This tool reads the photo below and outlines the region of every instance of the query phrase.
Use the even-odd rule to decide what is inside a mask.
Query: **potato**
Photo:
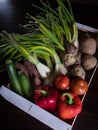
[[[80,42],[80,46],[79,46],[81,53],[85,54],[94,55],[96,51],[96,40],[93,38],[89,37],[84,40]]]
[[[82,59],[82,64],[85,70],[89,70],[94,68],[96,66],[97,62],[97,60],[95,56],[87,55],[85,55]]]

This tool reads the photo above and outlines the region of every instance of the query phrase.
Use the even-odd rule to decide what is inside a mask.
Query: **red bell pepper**
[[[61,120],[72,119],[73,118],[81,112],[82,108],[82,103],[79,97],[74,95],[74,93],[63,93],[60,97],[59,101],[58,102],[57,113],[59,118],[63,119]]]
[[[34,97],[34,103],[44,109],[52,112],[55,110],[57,103],[58,97],[58,93],[56,89],[49,86],[41,86],[41,87],[35,90]]]

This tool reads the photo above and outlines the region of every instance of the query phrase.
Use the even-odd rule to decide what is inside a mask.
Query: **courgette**
[[[13,90],[14,91],[20,95],[23,96],[23,94],[20,82],[18,78],[17,71],[15,65],[11,59],[7,59],[6,62],[6,67],[9,79],[11,86],[11,87]]]
[[[30,99],[32,95],[31,85],[30,81],[24,73],[25,72],[19,71],[18,72],[18,78],[20,82],[23,93],[23,96],[28,99]]]

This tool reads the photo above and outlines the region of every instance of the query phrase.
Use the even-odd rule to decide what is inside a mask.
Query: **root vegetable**
[[[72,76],[77,77],[81,77],[79,78],[85,79],[86,72],[85,71],[82,66],[83,65],[76,65],[72,68],[71,72]]]
[[[24,64],[26,67],[28,71],[30,78],[30,79],[34,80],[34,84],[35,86],[39,86],[41,83],[41,79],[39,78],[41,78],[37,70],[33,64],[27,60],[28,59],[23,58]]]
[[[74,55],[69,53],[67,53],[64,58],[64,63],[66,67],[70,66],[74,64],[76,60]]]
[[[82,55],[79,51],[76,57],[76,61],[75,64],[81,64],[81,61]]]
[[[27,69],[24,64],[20,63],[16,61],[15,65],[16,69],[22,71],[27,77],[28,78],[29,78],[29,74]]]
[[[96,40],[93,38],[89,37],[84,40],[80,42],[80,49],[81,53],[85,54],[94,55],[96,51]]]
[[[85,55],[82,59],[82,64],[85,70],[89,70],[94,68],[96,66],[97,62],[97,60],[95,56],[87,55]]]
[[[77,47],[72,43],[67,43],[66,45],[66,49],[67,53],[74,54],[72,55],[76,56],[78,52],[78,47]]]

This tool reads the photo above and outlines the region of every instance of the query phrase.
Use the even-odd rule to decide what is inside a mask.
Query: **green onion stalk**
[[[55,66],[55,72],[62,73],[66,74],[67,73],[67,69],[65,68],[64,63],[63,65],[58,54],[56,51],[56,50],[53,45],[54,45],[50,40],[48,36],[46,37],[45,35],[41,34],[41,35],[37,33],[38,34],[33,34],[31,37],[32,41],[31,41],[32,43],[31,44],[29,43],[28,42],[29,38],[28,40],[28,36],[25,36],[24,35],[23,41],[25,38],[25,42],[26,44],[28,43],[29,45],[29,46],[28,50],[29,49],[31,53],[36,51],[37,55],[44,59],[47,63],[48,67],[52,69],[50,70],[53,70],[53,66]],[[63,47],[64,50],[63,46],[62,45],[61,52]],[[52,37],[54,38],[53,35]],[[50,60],[53,59],[52,61]],[[18,37],[19,39],[19,36]],[[21,39],[21,36],[20,37]],[[27,37],[27,40],[26,38]]]
[[[51,71],[53,70],[53,66],[55,66],[55,72],[53,73],[61,73],[66,74],[67,72],[67,70],[64,65],[61,61],[59,56],[57,52],[56,53],[56,49],[50,44],[52,44],[49,39],[50,38],[44,37],[44,35],[40,37],[39,36],[37,33],[36,36],[37,39],[33,39],[35,38],[35,36],[33,37],[32,35],[32,41],[31,45],[29,42],[29,46],[28,48],[31,53],[37,52],[35,53],[37,54],[36,57],[37,59],[37,56],[41,57],[42,59],[46,61],[48,66],[51,70]],[[29,41],[24,41],[27,42]],[[43,39],[41,38],[43,37]]]
[[[53,66],[55,66],[55,70],[54,73],[61,73],[66,74],[67,72],[67,70],[63,63],[62,63],[60,58],[58,54],[54,48],[39,46],[34,46],[36,47],[31,47],[30,49],[32,53],[33,49],[38,49],[39,47],[39,50],[44,49],[43,51],[47,51],[49,55],[44,54],[46,53],[44,53],[43,55],[41,54],[40,56],[45,60],[46,57],[46,63],[47,62],[49,62],[49,64],[47,63],[48,67],[52,69],[50,70],[53,70]],[[52,64],[52,67],[50,67],[51,65],[50,64]],[[48,56],[50,57],[47,58],[47,55]]]
[[[41,20],[36,19],[33,17],[32,17],[36,22],[39,26],[39,29],[43,35],[44,38],[40,40],[43,40],[41,41],[45,43],[45,47],[47,43],[48,48],[49,46],[52,51],[52,55],[50,56],[54,59],[55,65],[55,72],[53,73],[61,73],[66,74],[67,72],[67,70],[62,62],[61,63],[60,56],[59,58],[57,51],[56,53],[56,49],[58,52],[58,50],[63,52],[64,54],[65,50],[65,49],[62,43],[54,33],[50,30],[43,24],[39,21]],[[47,39],[46,41],[44,40]]]
[[[58,55],[56,51],[56,49],[60,51],[65,52],[65,49],[61,41],[57,38],[55,34],[44,25],[39,21],[37,19],[33,18],[37,23],[39,26],[39,28],[43,35],[44,39],[48,39],[45,41],[43,41],[43,38],[42,41],[45,42],[45,46],[47,44],[48,48],[50,46],[51,51],[52,51],[51,55],[52,54],[51,56],[53,57],[55,64],[55,73],[61,73],[66,74],[67,73],[67,69],[65,67],[63,63],[62,65],[62,63],[59,56]],[[50,45],[48,43],[47,42],[51,43],[50,44]]]
[[[62,1],[63,0],[57,0],[57,2],[59,6],[58,10],[59,14],[58,12],[59,18],[60,19],[65,32],[66,40],[69,42],[74,44],[76,48],[77,46],[77,49],[79,45],[77,44],[79,44],[78,39],[78,29],[77,28],[75,19],[73,13],[72,8],[70,2],[70,0],[67,0],[69,8],[69,10],[67,9],[65,5]]]
[[[59,73],[66,74],[67,73],[67,69],[63,63],[61,61],[57,53],[55,52],[54,56],[55,62],[55,69],[54,73],[55,75]]]
[[[50,51],[51,49],[51,55],[52,59],[55,59],[51,62],[54,62],[55,66],[54,64],[55,68],[55,73],[61,73],[66,74],[67,72],[67,70],[64,65],[61,61],[59,56],[58,55],[57,51],[62,51],[60,52],[65,53],[65,49],[63,45],[62,38],[60,39],[57,37],[60,36],[60,33],[63,33],[61,29],[63,28],[58,29],[57,35],[52,31],[54,30],[52,30],[47,26],[43,23],[45,22],[43,17],[43,20],[41,16],[40,20],[38,17],[38,19],[30,15],[27,16],[36,22],[35,23],[35,24],[32,25],[35,25],[36,23],[37,28],[38,26],[38,31],[40,31],[35,34],[33,34],[31,40],[32,38],[32,42],[34,42],[34,41],[38,43],[39,43],[44,46],[45,47],[47,46]],[[36,44],[35,48],[38,48],[38,45]],[[61,31],[61,32],[59,31],[60,29]],[[36,37],[36,39],[33,38]],[[45,43],[43,44],[40,43]],[[61,27],[60,25],[59,27]],[[30,36],[30,33],[29,34]]]
[[[38,42],[39,41],[34,42],[35,45],[34,45],[30,43],[28,43],[28,40],[26,42],[26,38],[28,39],[28,37],[26,36],[24,36],[25,42],[25,44],[21,42],[20,43],[16,43],[18,42],[14,39],[13,35],[9,34],[5,31],[3,31],[3,35],[4,34],[6,35],[8,39],[10,44],[8,44],[9,46],[12,45],[12,49],[14,47],[19,53],[29,61],[35,65],[38,71],[42,78],[46,78],[50,73],[51,71],[50,66],[46,66],[45,64],[41,63],[39,59],[38,58],[38,54],[42,54],[40,55],[42,58],[42,55],[44,59],[45,57],[44,61],[45,60],[51,64],[53,65],[53,63],[51,63],[54,61],[55,67],[55,72],[59,72],[58,71],[62,73],[63,72],[64,74],[64,72],[66,73],[65,69],[66,71],[66,69],[62,64],[58,55],[54,49],[52,48],[47,47],[46,44],[39,45]],[[21,38],[24,38],[22,37],[21,36],[20,34],[20,37]],[[17,38],[19,38],[19,34],[18,37],[16,36]],[[51,59],[55,59],[52,61],[51,60]],[[11,54],[10,52],[9,56]],[[44,45],[46,46],[41,46]],[[17,40],[19,41],[19,39]],[[42,43],[41,41],[40,43]],[[63,67],[63,71],[62,69]],[[45,53],[42,53],[43,52]]]
[[[38,71],[42,78],[45,78],[48,74],[49,72],[50,74],[50,68],[46,66],[46,65],[42,63],[38,60],[36,55],[34,54],[32,55],[28,50],[28,49],[17,43],[13,38],[11,34],[9,34],[5,31],[2,32],[8,37],[10,43],[19,51],[21,55],[27,59],[29,61],[35,65]]]
[[[48,28],[54,33],[56,34],[59,39],[62,43],[64,46],[64,43],[62,42],[66,41],[72,43],[78,48],[78,32],[75,20],[72,9],[71,5],[69,0],[67,0],[68,5],[69,7],[69,11],[68,9],[62,1],[63,0],[56,0],[58,5],[59,6],[55,9],[54,10],[48,2],[46,3],[41,0],[41,2],[43,6],[43,8],[39,7],[35,5],[32,5],[36,8],[42,11],[43,13],[42,17],[41,14],[37,16],[37,18],[42,24]]]
[[[57,0],[58,6],[58,7],[56,10],[52,9],[52,8],[49,3],[47,4],[46,4],[42,1],[41,1],[44,6],[44,8],[42,8],[35,6],[36,7],[40,9],[44,12],[44,16],[38,15],[36,18],[30,15],[27,16],[32,20],[32,24],[29,27],[29,29],[33,29],[28,33],[28,32],[23,36],[21,35],[17,35],[15,38],[17,39],[13,39],[12,35],[8,34],[6,34],[9,41],[14,48],[20,52],[20,54],[26,58],[35,65],[39,72],[42,77],[46,77],[48,72],[49,73],[51,72],[50,68],[51,64],[51,59],[55,59],[53,60],[55,67],[55,72],[67,73],[67,70],[61,60],[57,52],[66,53],[65,46],[65,41],[71,42],[71,43],[75,44],[76,47],[78,47],[78,33],[75,21],[73,15],[69,0],[68,1],[68,3],[70,11],[68,10],[61,0]],[[38,56],[42,58],[47,62],[48,66],[47,66],[39,61]],[[44,71],[42,75],[41,69],[43,65],[43,68],[45,68],[46,69],[42,69]],[[48,57],[49,61],[47,59]],[[32,54],[33,52],[33,56]]]

